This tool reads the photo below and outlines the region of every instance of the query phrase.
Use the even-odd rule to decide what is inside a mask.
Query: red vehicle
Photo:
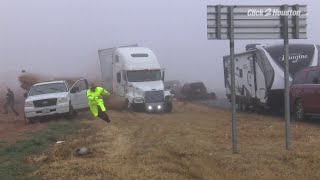
[[[305,119],[313,115],[319,115],[320,113],[320,80],[319,82],[320,74],[320,66],[316,66],[312,67],[306,68],[296,73],[290,87],[290,98],[291,112],[295,112],[296,118],[300,120]]]

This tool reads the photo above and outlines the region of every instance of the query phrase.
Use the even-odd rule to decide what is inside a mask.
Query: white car
[[[25,94],[26,99],[24,109],[25,117],[28,123],[32,122],[34,118],[51,115],[63,114],[69,116],[69,117],[73,116],[75,111],[78,110],[88,108],[88,101],[86,96],[86,92],[88,88],[88,83],[86,79],[79,79],[70,89],[67,81],[54,81],[39,83],[34,85],[30,88],[29,92]]]

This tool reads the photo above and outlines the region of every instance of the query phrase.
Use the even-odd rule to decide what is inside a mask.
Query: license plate
[[[41,111],[43,112],[41,113],[50,113],[50,109],[45,109]]]

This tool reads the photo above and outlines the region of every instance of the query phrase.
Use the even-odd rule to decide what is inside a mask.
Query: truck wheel
[[[67,114],[67,118],[70,119],[74,118],[76,113],[70,101],[69,104],[69,112]]]
[[[165,108],[165,112],[170,113],[171,113],[173,109],[173,105],[172,102],[166,102]]]
[[[139,111],[139,105],[137,104],[131,103],[132,111],[137,112]]]
[[[295,111],[296,119],[298,120],[302,120],[307,118],[307,116],[305,114],[304,108],[301,102],[299,101],[298,100],[296,104]]]
[[[27,124],[33,124],[34,123],[34,119],[32,118],[26,118],[25,120]]]
[[[124,107],[125,110],[129,111],[133,111],[133,107],[132,106],[133,104],[128,101],[130,100],[126,99]]]

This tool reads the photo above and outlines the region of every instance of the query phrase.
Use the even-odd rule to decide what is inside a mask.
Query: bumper
[[[164,111],[164,102],[161,102],[157,103],[147,103],[145,104],[145,108],[147,112],[160,112]]]
[[[68,113],[69,111],[69,103],[63,103],[65,104],[54,105],[56,106],[41,107],[37,108],[33,107],[26,107],[24,108],[25,116],[28,118],[44,116],[48,116],[52,115]]]

